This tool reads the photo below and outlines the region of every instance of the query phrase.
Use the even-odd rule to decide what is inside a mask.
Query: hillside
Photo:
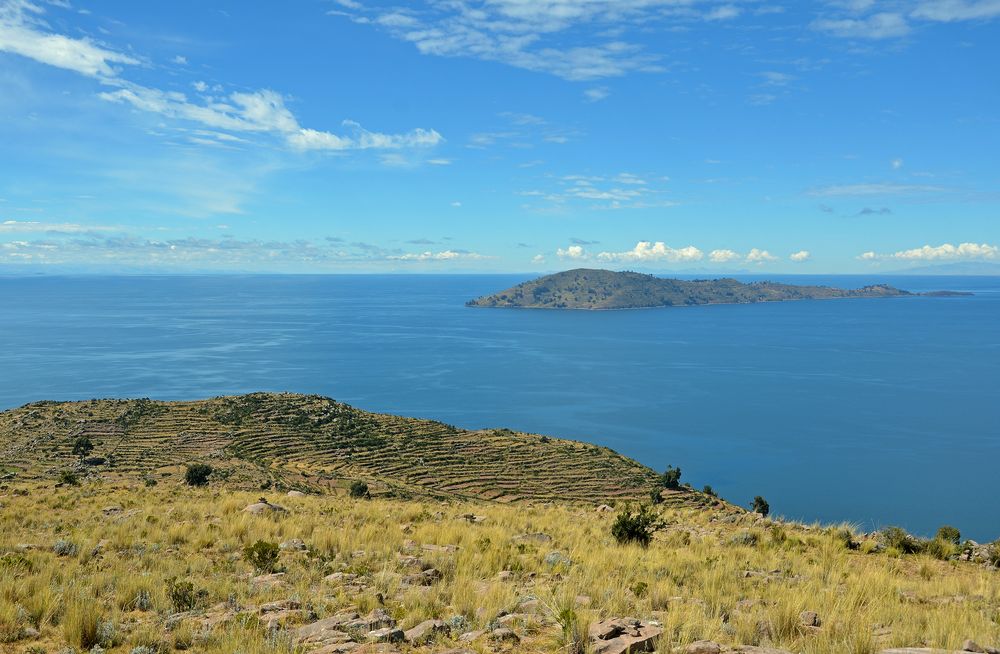
[[[655,472],[602,446],[498,429],[467,431],[434,421],[371,413],[319,396],[261,393],[188,402],[161,402],[149,400],[97,400],[78,402],[40,402],[0,413],[0,467],[24,479],[54,479],[62,470],[71,469],[94,475],[162,478],[180,475],[187,463],[202,461],[216,467],[231,487],[258,488],[263,485],[322,492],[345,487],[355,480],[365,480],[375,493],[479,499],[507,502],[523,500],[555,500],[595,503],[647,497]],[[95,447],[85,458],[73,453],[74,443],[85,436]],[[685,501],[700,502],[706,498],[692,492]]]
[[[743,283],[731,278],[690,281],[661,278],[645,274],[594,269],[576,269],[546,276],[520,284],[509,289],[467,302],[470,307],[542,308],[553,309],[620,309],[702,305],[707,304],[738,304],[809,299],[860,298],[878,298],[908,296],[909,292],[885,285],[874,285],[852,290],[818,286],[802,286],[770,282]]]

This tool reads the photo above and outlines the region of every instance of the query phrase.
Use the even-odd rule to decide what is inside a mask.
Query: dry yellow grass
[[[966,637],[992,644],[1000,643],[1000,577],[995,569],[964,562],[847,550],[834,528],[776,525],[749,514],[660,508],[665,525],[648,548],[617,545],[609,535],[614,514],[583,505],[507,505],[495,503],[349,499],[344,495],[289,497],[273,493],[269,499],[289,512],[255,516],[242,511],[260,495],[220,488],[196,489],[164,482],[155,487],[104,482],[57,488],[33,484],[11,484],[0,498],[0,649],[5,652],[55,652],[68,645],[81,652],[97,644],[109,652],[188,651],[250,654],[305,651],[291,638],[294,626],[352,607],[363,614],[381,606],[405,628],[434,617],[464,626],[421,650],[438,651],[457,646],[458,632],[485,628],[506,612],[539,614],[511,621],[521,643],[502,647],[528,652],[562,650],[573,635],[559,626],[560,616],[576,614],[576,628],[609,616],[633,616],[662,623],[661,653],[702,638],[726,644],[767,644],[800,653],[869,654],[889,645],[925,645],[957,649]],[[244,559],[242,548],[257,541],[279,543],[302,539],[306,551],[283,550],[278,563],[284,571],[275,584],[252,581],[257,574]],[[412,569],[404,555],[415,556],[441,572],[441,579],[428,587],[404,584]],[[284,614],[272,630],[252,607],[289,598],[300,602],[302,609]],[[189,582],[196,609],[181,616],[170,595],[170,581]],[[204,618],[222,611],[219,603],[238,608],[227,621],[206,628]],[[823,623],[817,630],[799,625],[803,610],[817,611]],[[732,544],[733,535],[747,531],[758,538],[754,545]],[[551,566],[544,559],[556,549],[573,562]],[[480,638],[466,646],[484,652],[500,646]],[[514,538],[538,532],[551,536],[550,541]],[[335,581],[323,579],[334,571],[358,576]]]

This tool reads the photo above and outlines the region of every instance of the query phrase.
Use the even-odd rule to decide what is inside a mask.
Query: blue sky
[[[660,271],[867,272],[966,261],[1000,261],[1000,0],[837,0],[795,3],[766,0],[441,0],[404,4],[356,0],[287,2],[103,2],[0,0],[0,264],[56,269],[240,270],[310,272],[550,271],[583,265]]]

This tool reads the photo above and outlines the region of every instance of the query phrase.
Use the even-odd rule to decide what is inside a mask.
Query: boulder
[[[306,494],[300,491],[296,490],[289,490],[286,495],[289,497],[297,498],[306,497]]]
[[[688,645],[684,650],[684,654],[720,654],[721,648],[719,644],[712,641],[704,640],[700,640]]]
[[[405,638],[404,632],[400,629],[396,627],[386,627],[373,630],[368,633],[368,639],[373,642],[379,643],[402,642]]]
[[[493,630],[489,633],[489,640],[496,642],[505,642],[516,643],[520,642],[520,639],[514,631],[508,628],[501,627]]]
[[[613,512],[613,508],[611,506],[604,504],[597,506],[596,512]]]
[[[298,642],[330,644],[347,642],[351,640],[350,636],[343,631],[345,625],[359,618],[359,613],[347,611],[298,628],[292,632],[293,639]]]
[[[265,499],[261,498],[258,502],[249,505],[245,507],[244,511],[253,515],[278,514],[283,513],[287,513],[287,509],[278,505],[272,504]]]
[[[446,623],[440,620],[427,620],[404,632],[404,637],[406,641],[416,645],[425,644],[434,640],[435,637],[440,634],[447,634],[449,629]]]
[[[800,613],[800,621],[803,626],[812,627],[818,627],[822,624],[818,614],[813,611],[806,610]]]
[[[593,654],[632,654],[636,652],[649,652],[655,650],[658,640],[662,633],[662,627],[651,623],[645,623],[633,618],[610,618],[591,625],[589,632]]]
[[[442,578],[442,574],[436,568],[430,568],[419,573],[404,576],[402,580],[403,585],[416,586],[429,586]]]
[[[280,543],[279,547],[281,550],[292,551],[305,551],[307,548],[306,544],[300,539],[295,538]]]

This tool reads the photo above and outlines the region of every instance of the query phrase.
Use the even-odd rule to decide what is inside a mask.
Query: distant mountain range
[[[915,294],[884,284],[866,286],[858,289],[842,289],[824,286],[803,286],[764,281],[745,283],[729,278],[706,280],[684,280],[663,278],[635,272],[619,272],[597,269],[575,269],[538,278],[497,293],[472,300],[466,304],[471,307],[490,307],[600,310],[702,305],[707,304],[740,304],[808,299],[877,298],[910,296]],[[962,295],[966,293],[944,291],[925,294],[937,296]]]

